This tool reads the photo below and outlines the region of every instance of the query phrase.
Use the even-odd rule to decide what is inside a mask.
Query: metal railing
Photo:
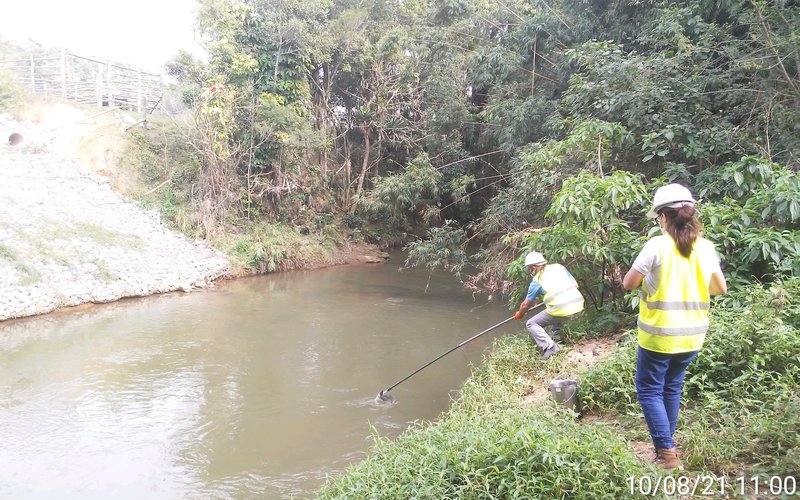
[[[37,95],[62,97],[83,103],[109,107],[113,106],[143,113],[161,113],[165,112],[161,104],[164,86],[160,75],[149,73],[104,61],[83,57],[62,50],[58,57],[51,54],[31,54],[25,58],[0,60],[0,68],[14,73],[20,82],[32,92]]]

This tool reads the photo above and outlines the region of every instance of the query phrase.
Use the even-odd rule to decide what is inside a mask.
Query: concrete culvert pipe
[[[24,139],[22,135],[22,134],[14,132],[15,133],[10,134],[8,140],[8,144],[12,146],[16,146],[22,143]]]

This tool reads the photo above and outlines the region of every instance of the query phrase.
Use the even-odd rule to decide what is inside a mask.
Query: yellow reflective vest
[[[658,273],[657,290],[649,290],[644,281],[640,297],[638,325],[638,341],[640,346],[649,350],[662,353],[681,353],[699,350],[702,346],[709,324],[708,314],[710,305],[710,294],[708,288],[710,276],[703,275],[697,242],[690,256],[686,258],[681,255],[673,239],[668,236],[659,238],[658,252],[661,266],[653,271]]]
[[[539,283],[544,291],[543,301],[546,306],[546,311],[551,315],[557,317],[566,317],[584,310],[584,299],[577,287],[573,278],[564,266],[559,264],[551,264],[545,266],[543,270],[534,277]]]

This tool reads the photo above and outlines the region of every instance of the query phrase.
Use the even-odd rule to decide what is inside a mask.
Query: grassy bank
[[[655,471],[637,459],[621,436],[600,426],[582,424],[571,411],[558,408],[546,400],[540,404],[522,403],[532,383],[546,384],[560,369],[564,356],[560,355],[548,364],[538,361],[538,356],[526,334],[501,338],[494,347],[494,352],[463,387],[459,399],[436,423],[414,425],[394,441],[377,437],[374,450],[364,461],[350,468],[345,475],[331,481],[317,493],[320,498],[583,498],[588,499],[625,497],[627,476],[639,476]]]
[[[614,354],[589,369],[582,378],[581,419],[546,400],[534,405],[523,402],[532,380],[544,385],[564,368],[565,354],[546,365],[538,361],[531,343],[524,334],[499,339],[489,357],[462,389],[459,400],[436,422],[415,424],[394,441],[375,435],[375,447],[365,460],[349,468],[344,475],[330,480],[318,493],[319,498],[623,498],[644,497],[637,482],[633,488],[629,478],[664,477],[663,473],[634,453],[634,443],[648,441],[647,431],[635,398],[633,381],[636,342],[632,331],[627,333]],[[736,478],[757,475],[796,476],[800,466],[800,399],[798,395],[800,340],[798,328],[800,280],[769,288],[754,287],[735,297],[729,297],[715,309],[706,346],[686,377],[686,405],[676,438],[684,452],[686,471],[674,473],[673,478],[726,477],[726,495],[740,496]]]

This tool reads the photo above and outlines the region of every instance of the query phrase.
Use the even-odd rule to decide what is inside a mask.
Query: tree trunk
[[[250,142],[248,146],[247,183],[247,200],[248,206],[247,215],[248,221],[251,217],[252,199],[252,166],[256,147],[253,143],[253,137],[255,136],[254,127],[255,129],[256,99],[255,92],[253,92],[252,98],[250,104],[249,116],[250,124]]]
[[[282,168],[282,157],[283,149],[281,148],[278,153],[277,162],[273,166],[273,172],[274,180],[273,185],[276,187],[280,187],[283,181]]]
[[[273,76],[273,92],[277,94],[278,92],[278,74],[279,64],[281,53],[280,49],[282,44],[278,43],[278,46],[275,55],[275,60]]]
[[[350,202],[350,189],[352,172],[351,151],[350,143],[347,136],[347,132],[343,133],[344,147],[344,163],[345,177],[344,182],[345,208],[349,210]]]
[[[359,178],[356,193],[357,195],[361,193],[363,188],[365,178],[369,169],[370,149],[371,149],[370,140],[370,128],[368,124],[361,128],[364,138],[364,153],[362,163],[362,167]]]
[[[531,76],[531,95],[533,95],[535,90],[536,64],[537,50],[537,38],[538,40],[537,34],[534,34],[533,45],[533,54]]]
[[[328,116],[327,110],[328,110],[329,81],[329,65],[325,64],[321,66],[322,78],[320,93],[320,102],[318,104],[319,110],[320,130],[322,134],[323,144],[320,161],[320,170],[323,178],[327,176],[328,172],[328,152],[327,143],[328,128],[327,124]]]

